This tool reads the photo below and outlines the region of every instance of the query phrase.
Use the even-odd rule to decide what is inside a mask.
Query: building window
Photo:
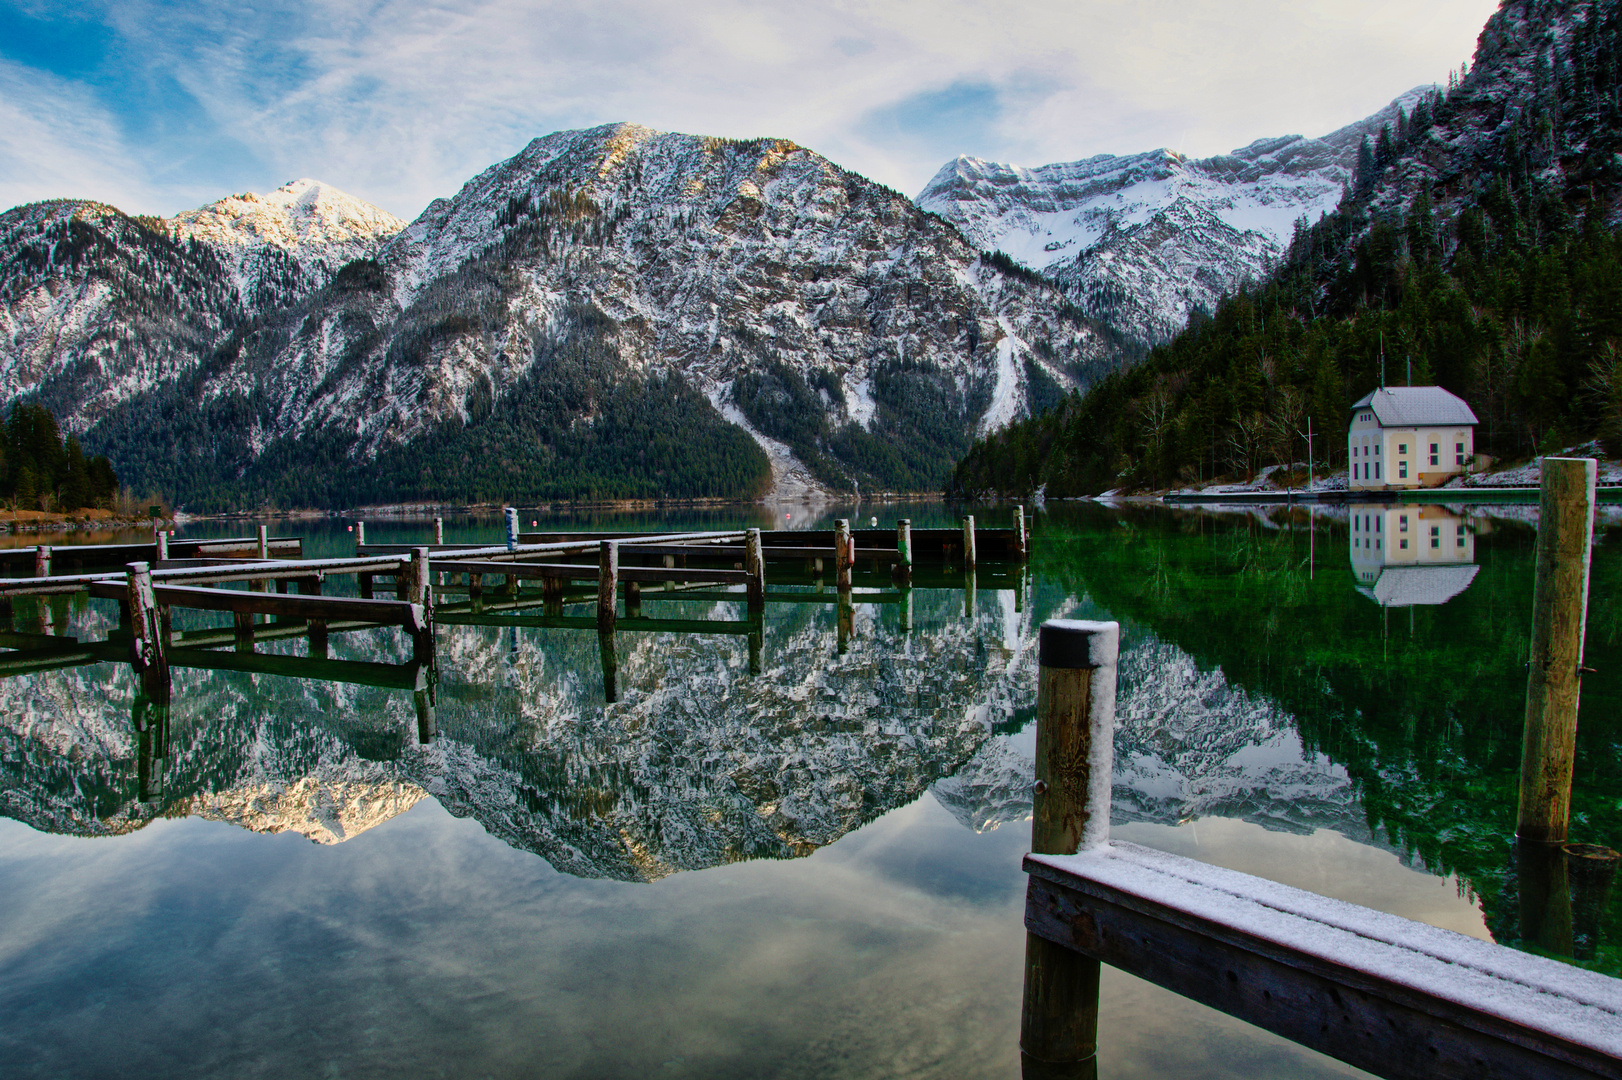
[[[1430,465],[1435,466],[1439,465],[1439,444],[1435,443],[1430,443]]]
[[[1381,446],[1377,442],[1374,446],[1374,452],[1375,456],[1380,456],[1381,452]]]
[[[1433,525],[1431,528],[1431,546],[1434,550],[1440,547],[1440,527]]]
[[[1375,472],[1375,479],[1381,479],[1380,472],[1381,474],[1380,465],[1377,461],[1374,466]]]
[[[1408,549],[1408,540],[1404,538],[1400,540],[1400,548],[1404,550]]]
[[[1459,525],[1457,529],[1456,547],[1464,547],[1466,542],[1465,535],[1466,531],[1465,526]]]
[[[1408,467],[1407,462],[1404,460],[1399,462],[1399,479],[1406,479],[1408,475]]]
[[[1407,515],[1400,515],[1399,520],[1399,531],[1407,533],[1409,520]]]
[[[1399,443],[1398,448],[1399,455],[1405,455],[1407,452],[1407,443]]]
[[[1382,542],[1380,538],[1376,538],[1375,542],[1375,546],[1377,550],[1382,548]]]
[[[1465,448],[1464,443],[1460,442],[1456,444],[1456,464],[1462,467],[1465,463]]]

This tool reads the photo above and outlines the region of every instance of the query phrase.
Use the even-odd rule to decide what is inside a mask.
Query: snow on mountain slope
[[[998,250],[1058,281],[1085,311],[1142,342],[1159,342],[1177,333],[1195,308],[1213,309],[1219,297],[1246,280],[1263,278],[1288,244],[1297,220],[1313,221],[1337,205],[1352,174],[1360,144],[1431,88],[1412,90],[1375,115],[1316,140],[1293,136],[1260,140],[1226,155],[1196,161],[1166,149],[1125,156],[1099,155],[1085,160],[1028,168],[962,156],[944,166],[918,196],[917,204],[954,222],[982,250]]]
[[[164,223],[177,239],[206,242],[235,264],[240,295],[260,309],[287,300],[326,283],[339,267],[355,259],[373,257],[385,242],[403,229],[407,222],[331,186],[309,179],[298,179],[264,195],[246,193],[229,196],[201,208],[177,214]],[[276,292],[277,278],[295,267],[298,279]]]
[[[721,427],[737,416],[766,451],[780,492],[835,489],[935,490],[974,435],[1027,414],[1032,378],[1049,394],[1089,384],[1119,363],[1118,350],[1053,287],[1003,273],[953,229],[896,194],[784,139],[722,140],[616,124],[546,136],[471,180],[453,198],[440,200],[347,274],[297,285],[298,301],[239,303],[240,335],[217,338],[212,360],[194,364],[92,432],[131,470],[174,471],[170,454],[148,461],[152,429],[203,411],[181,442],[181,455],[241,478],[271,455],[277,487],[289,472],[359,474],[381,455],[405,452],[425,438],[458,438],[494,415],[503,432],[534,431],[491,452],[444,451],[453,462],[516,454],[506,475],[541,476],[564,438],[612,415],[614,393],[691,394]],[[228,200],[187,217],[174,235],[193,229],[228,266],[245,249],[273,258],[282,243],[366,244],[369,233],[320,231],[323,205],[347,206],[324,188],[291,186],[270,201]],[[82,387],[64,379],[50,399],[75,430],[88,426]],[[553,362],[562,355],[585,359],[579,396],[558,390]]]

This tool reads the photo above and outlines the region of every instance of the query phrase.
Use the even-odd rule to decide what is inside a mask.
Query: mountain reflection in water
[[[1134,839],[1244,862],[1242,847],[1271,851],[1260,872],[1296,873],[1289,860],[1328,858],[1308,885],[1410,913],[1395,889],[1370,891],[1376,864],[1397,860],[1459,883],[1497,941],[1520,943],[1526,895],[1511,855],[1535,532],[1514,514],[1427,507],[1408,524],[1427,545],[1411,563],[1388,557],[1388,540],[1404,536],[1393,507],[1230,513],[1070,505],[1039,515],[1029,575],[1010,589],[912,589],[910,620],[896,604],[857,603],[845,627],[833,603],[769,604],[756,675],[744,636],[617,635],[617,702],[606,701],[597,634],[532,627],[440,626],[432,691],[432,739],[420,740],[420,693],[232,671],[176,670],[167,742],[131,730],[134,684],[126,665],[105,663],[0,679],[0,813],[45,833],[92,837],[133,833],[159,818],[194,817],[339,845],[404,815],[389,837],[423,836],[442,809],[520,853],[534,853],[603,905],[616,882],[661,882],[630,907],[659,906],[654,894],[720,904],[716,874],[751,866],[749,881],[805,882],[887,843],[884,876],[848,888],[883,892],[888,921],[929,881],[931,920],[960,926],[939,895],[989,896],[981,919],[1011,928],[1004,1021],[1012,1024],[1018,1000],[1018,851],[1029,812],[1036,629],[1047,617],[1117,618],[1123,623],[1113,819]],[[1572,838],[1613,845],[1622,835],[1622,780],[1617,775],[1622,621],[1612,600],[1622,567],[1609,526],[1596,549],[1587,656]],[[1571,945],[1587,965],[1617,971],[1617,905],[1588,897]],[[387,634],[333,636],[334,660],[403,665],[410,644]],[[84,640],[106,637],[113,611],[94,602],[50,607],[45,621]],[[643,600],[651,617],[739,620],[743,603]],[[930,979],[953,978],[953,1002],[983,991],[969,970],[950,976],[944,955]],[[993,870],[975,864],[970,841],[944,841],[946,826],[1001,851]],[[54,987],[48,972],[0,986],[0,997]],[[1407,571],[1453,576],[1437,588],[1400,580]],[[879,969],[906,950],[892,942],[868,956]],[[1435,918],[1470,930],[1461,900]],[[928,821],[929,846],[908,848],[902,838]],[[1117,982],[1121,1000],[1169,1009]],[[971,968],[1000,962],[980,939]],[[292,639],[258,648],[302,655]],[[503,918],[471,901],[471,918]]]

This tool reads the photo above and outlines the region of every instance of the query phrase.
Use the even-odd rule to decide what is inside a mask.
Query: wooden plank
[[[249,614],[265,614],[307,619],[344,620],[403,626],[414,633],[426,628],[421,605],[401,601],[251,592],[188,586],[161,585],[155,589],[157,602],[165,606]],[[91,596],[119,600],[124,598],[124,590],[121,584],[102,581],[93,583],[90,589]]]
[[[419,664],[400,665],[250,652],[218,652],[197,648],[173,648],[168,655],[169,666],[261,674],[292,678],[304,678],[392,689],[418,690],[426,687],[425,665]]]
[[[1364,1069],[1395,1080],[1552,1080],[1580,1077],[1622,1078],[1622,982],[1525,953],[1180,857],[1118,842],[1076,856],[1031,855],[1024,860],[1029,882],[1025,924],[1030,932]]]
[[[447,612],[442,609],[436,616],[441,625],[542,628],[551,629],[598,630],[596,616],[546,615],[520,615],[491,612]],[[628,631],[735,636],[745,636],[760,629],[758,621],[636,618],[621,617],[616,619],[615,631],[620,632]]]

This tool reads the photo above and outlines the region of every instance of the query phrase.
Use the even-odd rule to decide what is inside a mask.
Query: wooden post
[[[901,631],[911,631],[913,623],[913,593],[911,587],[903,588],[898,606],[899,612],[899,623]]]
[[[515,550],[519,542],[519,527],[517,510],[512,507],[505,507],[504,512],[506,524],[506,543],[509,551]]]
[[[1546,458],[1542,460],[1541,500],[1518,819],[1517,839],[1533,843],[1563,843],[1567,838],[1592,544],[1597,465],[1593,459]]]
[[[600,632],[613,633],[616,621],[618,558],[618,544],[614,541],[604,540],[600,542],[598,605],[597,610],[597,624]]]
[[[444,544],[444,525],[442,517],[436,517],[434,523],[434,537],[433,542],[436,546]]]
[[[361,573],[357,575],[357,584],[360,597],[364,599],[369,599],[373,598],[374,585],[374,576],[370,573]]]
[[[236,646],[237,651],[253,652],[254,622],[254,616],[251,612],[233,612],[233,618],[236,637]]]
[[[159,706],[169,704],[170,681],[166,656],[163,646],[161,625],[149,564],[142,562],[127,564],[126,590],[131,611],[133,627],[131,662],[140,683],[141,693]]]
[[[431,582],[431,562],[430,549],[426,547],[418,547],[413,550],[409,572],[409,586],[407,596],[408,601],[423,605],[426,628],[425,633],[432,635],[432,620],[433,606]]]
[[[748,670],[751,675],[760,675],[763,669],[762,657],[763,649],[763,619],[757,616],[753,621],[747,637],[748,659]]]
[[[169,560],[169,533],[165,531],[158,531],[155,538],[155,560],[160,565]]]
[[[640,583],[633,581],[625,582],[625,603],[627,618],[641,618],[641,613],[640,603],[641,587]]]
[[[964,576],[964,618],[972,619],[975,615],[977,586],[976,573],[973,569],[969,569]]]
[[[1032,853],[1069,854],[1108,843],[1119,624],[1053,620],[1042,625],[1039,638],[1039,675],[1032,830]],[[1025,1075],[1096,1076],[1099,961],[1028,932],[1021,1028],[1021,1052]]]
[[[747,586],[748,596],[748,607],[751,612],[763,612],[765,603],[765,580],[764,571],[765,563],[762,543],[761,532],[758,528],[746,530],[745,570],[751,575]]]
[[[423,746],[430,745],[436,733],[435,703],[428,688],[414,691],[414,703],[416,714],[418,743]]]
[[[258,558],[262,560],[268,560],[269,556],[268,529],[266,525],[261,524],[257,526],[256,530],[257,550]]]
[[[849,519],[837,519],[835,525],[835,549],[836,587],[841,590],[849,590],[851,586],[851,532]]]
[[[1022,563],[1028,559],[1028,543],[1026,531],[1025,517],[1022,506],[1016,506],[1014,510],[1013,525],[1013,536],[1016,556]]]
[[[1599,845],[1568,844],[1563,847],[1567,862],[1572,901],[1574,936],[1572,955],[1579,960],[1589,961],[1595,958],[1604,918],[1609,909],[1611,889],[1618,863],[1622,858],[1617,851]]]
[[[913,564],[913,554],[910,519],[901,519],[897,526],[897,550],[898,560],[895,566],[895,577],[903,585],[910,584]]]
[[[844,655],[848,650],[849,641],[854,636],[854,607],[852,603],[850,590],[846,588],[838,591],[836,616],[837,624],[837,650],[839,655]]]
[[[308,654],[311,658],[326,659],[329,654],[329,636],[327,619],[310,619],[307,624],[308,628]]]
[[[355,526],[355,530],[357,550],[366,544],[365,531],[365,527],[364,522],[358,521]]]
[[[617,659],[614,632],[610,630],[599,630],[600,658],[604,683],[605,701],[610,704],[615,703],[620,699],[617,690]]]
[[[49,546],[41,545],[35,547],[35,558],[34,577],[49,577],[51,572],[51,550]]]
[[[968,515],[963,518],[963,541],[965,569],[973,569],[976,565],[975,532],[975,523],[973,515]]]

